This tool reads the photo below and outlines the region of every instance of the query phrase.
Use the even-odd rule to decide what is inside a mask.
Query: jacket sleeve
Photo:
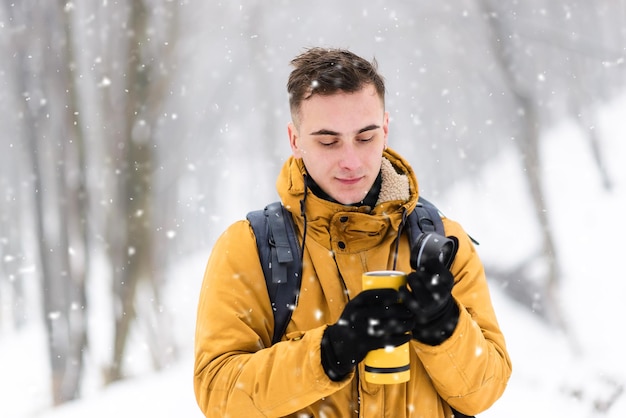
[[[437,346],[429,346],[414,341],[418,354],[439,394],[449,404],[460,412],[469,415],[477,414],[489,408],[503,393],[512,370],[511,361],[506,349],[504,337],[499,327],[491,300],[483,266],[470,239],[459,224],[448,219],[444,220],[447,235],[455,235],[459,240],[459,249],[451,269],[456,281],[452,293],[459,307],[460,315],[456,329],[449,339]]]
[[[305,407],[345,386],[350,379],[343,382],[333,382],[326,376],[321,365],[320,344],[324,327],[309,330],[299,338],[289,341],[283,341],[271,346],[271,338],[273,330],[273,316],[253,232],[247,221],[239,221],[228,228],[216,242],[208,261],[201,289],[196,322],[194,388],[198,404],[206,417],[240,416],[244,417],[284,416]]]

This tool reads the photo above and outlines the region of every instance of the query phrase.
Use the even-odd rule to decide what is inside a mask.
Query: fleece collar
[[[389,159],[383,157],[381,167],[382,183],[378,198],[376,205],[386,202],[393,201],[399,201],[406,202],[410,197],[409,179],[406,174],[397,172]]]
[[[401,156],[388,147],[383,154],[381,164],[381,172],[382,180],[381,188],[375,208],[372,208],[372,212],[389,214],[404,207],[403,212],[409,213],[416,205],[418,197],[418,183],[412,168]],[[301,159],[296,159],[292,156],[284,164],[276,183],[278,193],[284,205],[297,216],[301,216],[300,207],[305,191],[304,178],[306,174],[306,169]],[[357,211],[362,213],[366,208],[350,207],[328,201],[323,204],[329,212]],[[308,193],[313,193],[308,189]]]

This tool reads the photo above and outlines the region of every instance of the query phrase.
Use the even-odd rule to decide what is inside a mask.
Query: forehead
[[[349,127],[351,123],[361,124],[364,120],[370,122],[378,121],[384,112],[384,104],[373,85],[367,85],[363,88],[353,93],[349,93],[341,91],[333,94],[327,95],[316,94],[302,102],[299,114],[301,123],[307,125],[316,124],[330,124],[334,126],[345,126]],[[329,128],[332,126],[321,126],[324,128]]]

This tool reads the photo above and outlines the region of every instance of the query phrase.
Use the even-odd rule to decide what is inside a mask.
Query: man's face
[[[388,115],[373,85],[368,85],[356,93],[340,93],[327,96],[316,95],[302,102],[299,117],[299,127],[290,122],[288,129],[291,148],[295,158],[302,158],[308,173],[315,181],[330,197],[343,204],[352,204],[362,201],[372,186],[380,170],[383,151],[387,144],[388,128]]]

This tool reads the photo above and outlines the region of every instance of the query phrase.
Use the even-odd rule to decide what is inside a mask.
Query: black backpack
[[[279,342],[285,332],[293,311],[297,305],[301,282],[301,249],[295,232],[291,215],[284,207],[281,202],[277,201],[267,205],[264,209],[249,212],[246,217],[254,231],[259,255],[274,316],[275,325],[272,340],[272,344]],[[407,228],[411,242],[415,242],[420,233],[427,233],[434,232],[445,236],[443,224],[439,210],[431,203],[424,198],[420,197],[415,208],[408,216]],[[464,415],[453,409],[454,418],[475,418]]]
[[[273,310],[275,324],[272,342],[274,344],[281,340],[291,317],[293,311],[297,305],[301,282],[301,250],[295,232],[291,215],[280,202],[273,202],[261,210],[251,211],[246,216],[254,231],[260,260]],[[415,242],[420,233],[435,232],[444,236],[444,229],[439,211],[432,203],[420,197],[414,210],[409,214],[407,224],[411,242]]]

